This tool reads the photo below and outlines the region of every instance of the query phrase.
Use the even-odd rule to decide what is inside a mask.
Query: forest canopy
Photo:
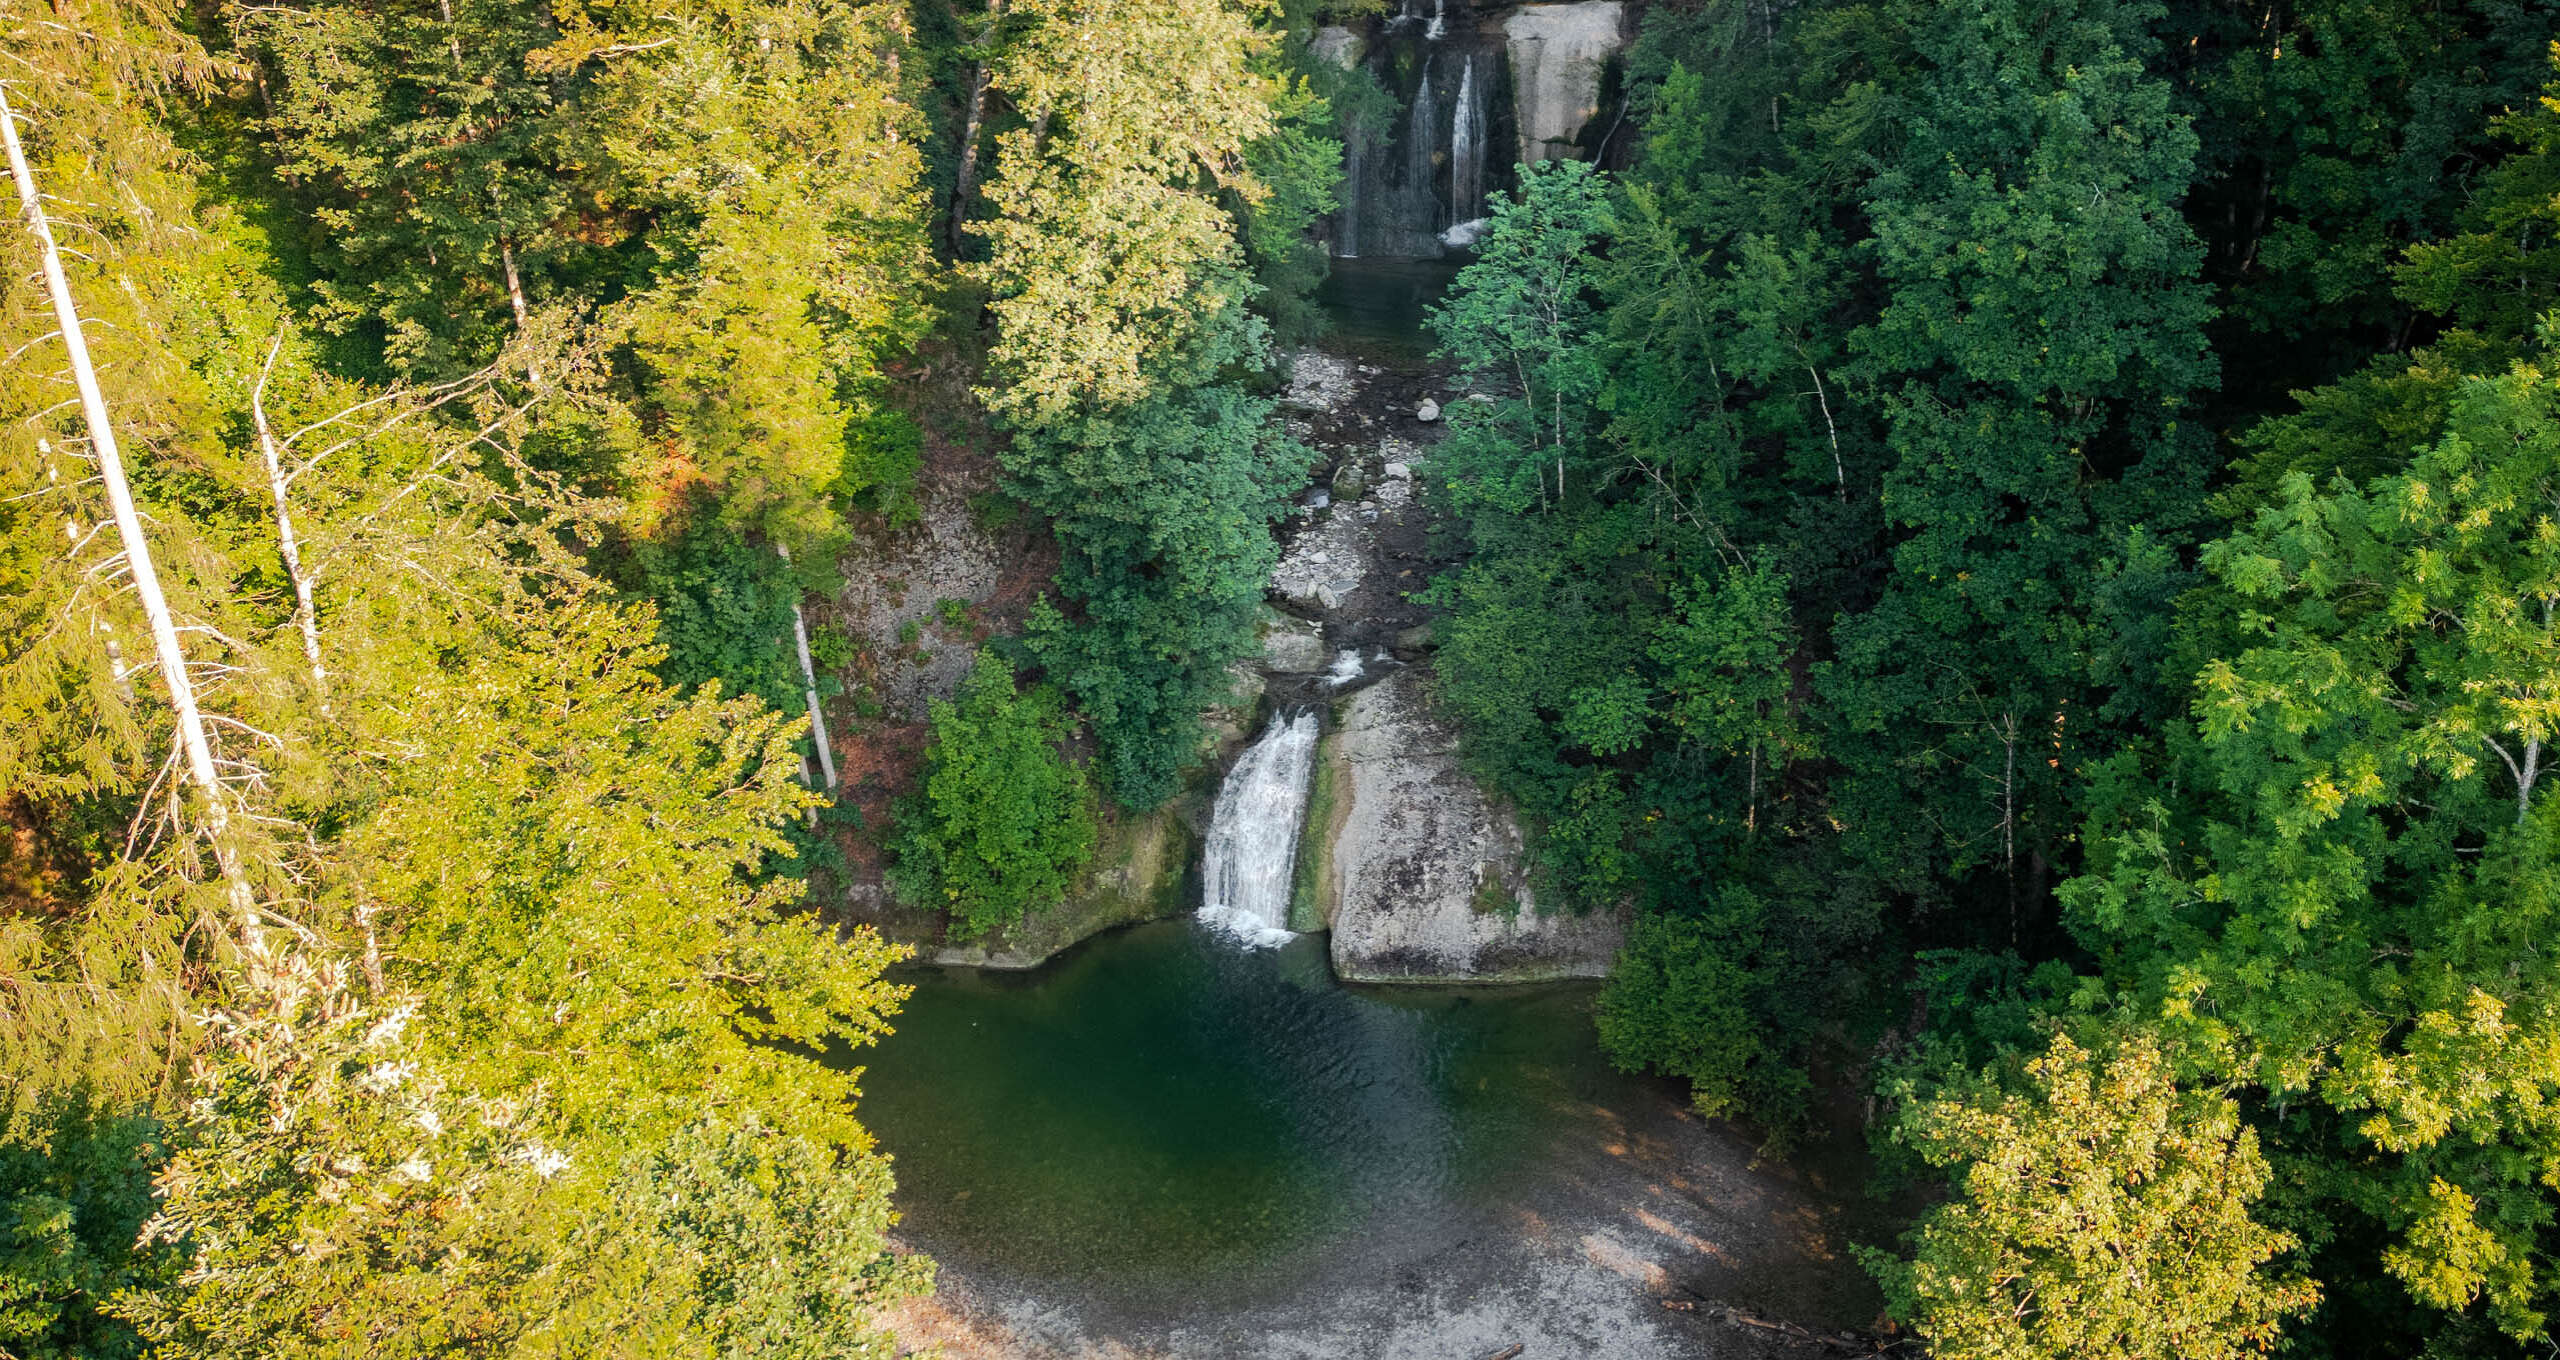
[[[13,228],[0,258],[0,1356],[891,1356],[887,1313],[932,1288],[932,1263],[896,1245],[892,1168],[860,1121],[861,1053],[895,1024],[905,954],[841,887],[859,869],[961,942],[1071,899],[1113,830],[1197,786],[1279,554],[1273,530],[1317,466],[1277,402],[1358,173],[1348,154],[1397,96],[1311,48],[1317,24],[1384,20],[1379,5],[1216,0],[713,0],[668,8],[494,0],[0,0]],[[2560,890],[2552,752],[2560,688],[2560,11],[2514,0],[1655,0],[1608,78],[1615,122],[1582,155],[1508,169],[1431,325],[1434,359],[1468,389],[1430,455],[1432,683],[1470,769],[1521,816],[1541,902],[1631,922],[1595,1017],[1604,1050],[1789,1150],[1844,1104],[1871,1110],[1879,1199],[1912,1212],[1861,1251],[1901,1326],[1941,1357],[2520,1356],[2549,1349],[2560,1152],[2560,977],[2543,961]],[[923,481],[967,463],[970,515],[1038,569],[1001,627],[948,600],[954,684],[899,735],[867,684],[879,660],[812,606],[925,515]],[[894,801],[845,769],[895,736],[913,758]]]

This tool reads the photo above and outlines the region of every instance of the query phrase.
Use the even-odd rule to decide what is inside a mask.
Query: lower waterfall
[[[1272,947],[1293,937],[1287,927],[1297,844],[1304,820],[1318,729],[1317,714],[1307,711],[1276,716],[1260,739],[1245,751],[1221,785],[1203,854],[1204,903],[1199,918],[1253,947]]]

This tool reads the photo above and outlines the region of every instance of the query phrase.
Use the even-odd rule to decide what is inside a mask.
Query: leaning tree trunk
[[[266,954],[263,926],[231,832],[230,815],[173,616],[165,598],[124,470],[113,426],[85,341],[83,328],[36,183],[20,142],[4,89],[0,89],[0,135],[28,225],[39,244],[44,278],[79,397],[85,424],[136,590],[152,631],[159,670],[169,693],[190,778],[203,800],[205,828],[240,926],[244,950],[255,960]]]
[[[794,583],[792,603],[794,638],[798,661],[803,674],[805,699],[811,723],[811,734],[826,791],[833,792],[839,783],[822,709],[798,588]],[[777,545],[777,552],[784,562],[789,563],[788,549]]]
[[[956,260],[961,255],[967,209],[975,188],[978,164],[978,145],[986,97],[991,80],[991,54],[985,49],[992,43],[1006,0],[989,0],[986,21],[979,38],[980,53],[972,71],[959,142],[960,157],[948,217],[948,237],[951,256]]]
[[[326,672],[322,662],[313,581],[304,565],[290,510],[289,481],[263,402],[263,395],[284,335],[279,331],[251,394],[253,423],[260,446],[272,496],[280,557],[296,599],[295,618],[317,702],[324,716],[328,710]]]

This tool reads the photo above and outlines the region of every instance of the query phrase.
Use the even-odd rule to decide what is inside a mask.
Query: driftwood
[[[1768,1318],[1727,1304],[1693,1296],[1684,1298],[1667,1297],[1657,1300],[1661,1307],[1672,1311],[1701,1314],[1735,1327],[1776,1335],[1805,1346],[1817,1346],[1834,1355],[1886,1355],[1899,1351],[1907,1344],[1903,1339],[1848,1332],[1827,1335],[1791,1322]]]

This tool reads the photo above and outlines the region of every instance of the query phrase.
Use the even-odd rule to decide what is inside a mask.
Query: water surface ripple
[[[1253,951],[1190,919],[1149,924],[1095,940],[1030,976],[921,968],[895,1035],[865,1055],[863,1118],[895,1160],[907,1239],[941,1258],[1065,1301],[1161,1312],[1214,1287],[1231,1303],[1305,1287],[1328,1273],[1482,1234],[1502,1205],[1518,1203],[1562,1139],[1591,1140],[1613,1104],[1662,1100],[1657,1088],[1611,1072],[1593,1044],[1588,984],[1453,991],[1352,989],[1333,980],[1320,934]]]

